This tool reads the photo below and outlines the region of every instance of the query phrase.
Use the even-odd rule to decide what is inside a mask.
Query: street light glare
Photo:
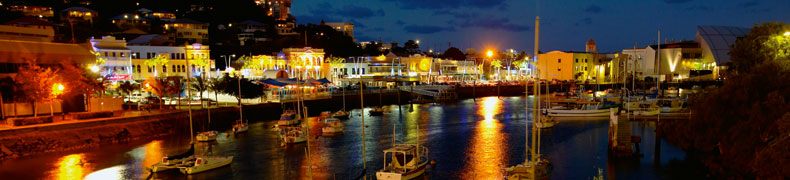
[[[95,65],[93,65],[88,68],[93,72],[98,72],[99,71],[99,67]]]
[[[492,57],[493,56],[493,52],[490,50],[488,51],[486,52],[488,53],[486,53],[488,57]]]
[[[782,35],[786,36],[790,36],[790,31],[787,31]]]

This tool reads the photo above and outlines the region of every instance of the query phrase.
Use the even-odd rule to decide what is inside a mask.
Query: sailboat
[[[232,131],[235,133],[240,133],[245,132],[249,129],[248,122],[243,121],[243,117],[242,113],[243,109],[242,110],[243,104],[241,103],[239,103],[239,116],[240,114],[239,120],[236,121],[232,126]],[[238,78],[238,88],[239,90],[238,95],[241,100],[242,95],[241,94],[241,92],[240,81],[242,77],[240,75]]]
[[[374,107],[369,111],[369,115],[372,116],[379,116],[383,115],[385,110],[384,109],[382,106],[382,90],[380,86],[379,88],[379,98],[380,102],[379,105],[380,106]]]
[[[546,107],[546,111],[542,111],[539,115],[540,116],[535,123],[535,127],[542,129],[547,128],[551,128],[555,125],[557,121],[552,116],[548,116],[548,109],[550,109],[551,105],[551,96],[547,96],[546,99],[547,100]],[[546,93],[550,95],[550,83],[546,82]],[[537,88],[538,90],[536,94],[536,100],[540,100],[540,93],[541,95],[539,88]],[[548,79],[548,71],[546,71],[546,76]],[[538,83],[540,82],[535,82]]]
[[[349,114],[346,110],[345,93],[345,87],[342,87],[343,105],[343,109],[339,110],[331,115],[331,117],[339,119],[347,119],[349,118]]]
[[[535,137],[538,135],[537,127],[533,124],[532,133],[532,150],[530,151],[528,143],[525,149],[525,161],[520,164],[506,168],[507,178],[509,180],[549,180],[553,171],[553,166],[549,160],[541,156],[541,155],[535,151],[540,149],[536,147],[539,146],[539,137]],[[537,82],[533,86],[535,99],[533,102],[533,123],[537,124],[539,103],[537,99],[539,88]],[[535,46],[535,54],[537,54],[538,45],[539,21],[539,17],[536,17]],[[529,143],[529,123],[525,123],[526,131],[526,142]],[[525,90],[528,86],[525,82]]]
[[[424,174],[425,169],[429,163],[428,156],[428,151],[427,147],[419,145],[419,134],[418,132],[416,144],[394,144],[395,128],[393,125],[393,147],[383,150],[384,158],[383,160],[384,168],[376,172],[376,178],[380,180],[404,180],[413,179],[423,174]],[[419,121],[416,128],[419,130]]]
[[[289,126],[293,125],[300,124],[301,117],[294,111],[292,110],[284,110],[284,111],[281,115],[279,120],[277,121],[277,125],[280,126]]]
[[[195,152],[194,144],[190,144],[190,148],[188,151],[181,154],[170,156],[166,156],[161,159],[163,160],[153,165],[152,164],[150,168],[152,172],[160,172],[173,169],[177,169],[179,166],[185,162],[191,161],[194,157],[194,150]]]
[[[307,116],[306,108],[303,107],[304,103],[302,100],[302,88],[300,87],[298,91],[299,95],[296,101],[298,110],[304,108],[304,112],[293,112],[292,110],[288,110],[281,116],[281,120],[277,122],[281,127],[280,135],[283,143],[289,144],[306,142],[308,139],[308,130],[305,130],[306,126],[300,125],[302,124],[300,116],[304,115],[304,117],[308,117]],[[285,122],[287,123],[280,123]]]
[[[232,162],[233,156],[217,156],[195,155],[194,152],[195,150],[194,145],[195,139],[201,140],[212,139],[216,139],[216,131],[211,131],[200,133],[196,136],[193,136],[192,113],[191,105],[190,103],[188,110],[190,129],[190,148],[187,152],[177,155],[168,157],[164,157],[162,161],[155,164],[151,168],[153,172],[158,172],[171,169],[178,168],[181,173],[188,174],[193,174],[210,170],[228,165]],[[187,94],[191,94],[189,88]],[[187,76],[189,76],[189,71],[187,71]],[[187,79],[187,84],[189,84],[189,79]]]

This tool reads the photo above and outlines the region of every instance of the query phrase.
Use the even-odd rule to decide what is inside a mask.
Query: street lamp
[[[782,35],[786,36],[790,36],[790,31],[787,31]]]
[[[99,71],[100,69],[97,65],[93,65],[89,67],[90,70],[95,73]]]
[[[493,56],[493,52],[490,50],[488,50],[486,54],[488,58],[491,58]]]
[[[60,83],[54,83],[52,87],[52,92],[51,90],[52,97],[52,101],[50,101],[50,110],[51,116],[54,116],[54,110],[53,106],[55,98],[56,98],[60,95],[63,94],[65,87]]]

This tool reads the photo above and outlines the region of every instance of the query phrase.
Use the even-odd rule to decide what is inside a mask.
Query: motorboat
[[[181,172],[185,174],[194,174],[214,169],[229,165],[232,162],[233,156],[195,156],[194,160],[183,163],[182,165],[178,167]]]
[[[196,135],[196,140],[202,142],[212,141],[216,140],[218,132],[216,131],[207,131],[205,132],[201,132]]]
[[[332,117],[324,119],[325,127],[322,128],[322,132],[325,134],[327,134],[342,133],[344,130],[344,126],[342,122],[340,122],[340,120],[336,118],[330,118]]]
[[[172,156],[166,156],[161,159],[163,160],[153,165],[152,164],[150,168],[152,172],[160,172],[169,170],[176,169],[182,164],[191,160],[194,159],[194,144],[192,144],[187,152],[180,154]]]
[[[299,124],[301,123],[300,121],[301,119],[299,115],[292,111],[286,111],[282,114],[281,115],[280,120],[277,121],[277,125],[282,126],[287,126]]]
[[[533,173],[534,175],[534,180],[547,180],[551,179],[551,175],[553,171],[553,166],[550,161],[542,158],[538,157],[537,161],[527,162],[510,167],[506,168],[505,170],[507,174],[506,179],[511,180],[529,180],[533,179]]]
[[[632,115],[639,116],[652,116],[657,115],[662,112],[661,111],[662,109],[658,106],[656,101],[651,101],[653,102],[630,102],[626,104],[626,108]]]
[[[415,144],[397,144],[391,148],[384,150],[384,168],[375,173],[378,180],[404,180],[413,179],[423,174],[428,164],[429,164],[427,155],[429,150],[426,147]]]
[[[384,113],[384,109],[380,107],[375,107],[370,110],[369,111],[369,115],[372,116],[382,116]]]
[[[248,123],[243,121],[244,120],[238,120],[233,124],[232,129],[234,133],[241,133],[246,132],[249,128]]]
[[[295,143],[301,143],[307,141],[307,134],[305,130],[300,127],[284,127],[281,131],[281,137],[284,143],[290,143],[288,144]]]
[[[551,117],[606,117],[610,114],[608,109],[574,109],[570,110],[554,109],[549,109],[548,112],[548,116]]]
[[[340,110],[336,112],[331,115],[331,117],[339,119],[348,119],[350,114],[351,113],[347,113],[349,112],[342,110]]]

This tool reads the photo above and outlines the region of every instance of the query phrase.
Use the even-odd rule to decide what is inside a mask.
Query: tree
[[[465,60],[466,59],[466,55],[459,49],[455,47],[450,47],[443,53],[441,57],[445,59],[461,60]]]
[[[469,48],[465,50],[466,55],[468,56],[475,57],[477,54],[477,50],[473,48]]]
[[[159,54],[153,58],[149,59],[144,62],[146,65],[147,66],[153,66],[154,68],[154,76],[157,76],[158,72],[158,66],[161,65],[167,64],[169,62],[168,58],[166,54]]]
[[[17,75],[15,79],[16,80],[17,92],[23,100],[31,102],[33,105],[33,114],[36,118],[38,113],[36,103],[50,101],[57,97],[52,94],[53,86],[54,84],[60,82],[59,76],[57,76],[57,71],[50,68],[44,68],[37,65],[35,61],[31,60],[27,60],[26,64],[20,67]]]
[[[404,44],[404,48],[408,54],[409,52],[410,56],[412,54],[420,53],[420,49],[419,44],[418,44],[413,40],[409,40],[405,43]]]
[[[337,75],[335,71],[331,69],[338,68],[336,69],[340,69],[344,68],[345,64],[345,60],[344,58],[334,57],[330,57],[326,59],[326,63],[327,63],[330,65],[330,71],[332,74],[333,81],[337,80],[335,78]]]
[[[236,97],[240,105],[241,103],[241,98],[258,98],[264,95],[265,86],[254,83],[248,79],[243,79],[245,78],[239,79],[238,75],[232,77],[227,75],[222,77],[216,87],[220,87],[219,91],[224,94],[230,95]],[[241,87],[241,96],[239,96],[239,87]]]
[[[144,88],[149,92],[159,97],[159,109],[162,109],[163,101],[163,97],[168,95],[167,87],[166,86],[168,82],[164,79],[160,78],[150,77],[148,79],[144,81]]]
[[[227,85],[221,82],[220,79],[214,78],[210,78],[207,82],[207,89],[209,89],[214,92],[215,96],[215,99],[218,103],[218,92],[225,88],[224,85]],[[209,101],[209,108],[211,103]]]
[[[202,99],[203,92],[208,90],[209,86],[207,80],[201,77],[194,77],[192,81],[191,82],[190,89],[199,92],[200,96],[199,95],[202,108],[203,97]]]
[[[701,161],[708,166],[712,174],[737,179],[781,179],[790,177],[790,163],[787,159],[787,153],[790,148],[790,81],[790,60],[786,53],[790,46],[790,37],[782,35],[790,26],[780,23],[767,23],[753,27],[748,35],[738,38],[730,51],[733,71],[720,88],[710,88],[690,99],[693,112],[688,120],[665,122],[661,130],[666,131],[667,139],[682,148],[692,150]]]
[[[131,93],[132,93],[140,88],[139,84],[133,83],[130,81],[126,81],[120,84],[119,84],[118,88],[121,93],[127,94],[128,101],[131,102]]]
[[[370,44],[366,44],[363,50],[363,54],[369,56],[378,56],[382,54],[382,50],[381,52],[382,47],[381,44],[377,43],[368,43]]]

